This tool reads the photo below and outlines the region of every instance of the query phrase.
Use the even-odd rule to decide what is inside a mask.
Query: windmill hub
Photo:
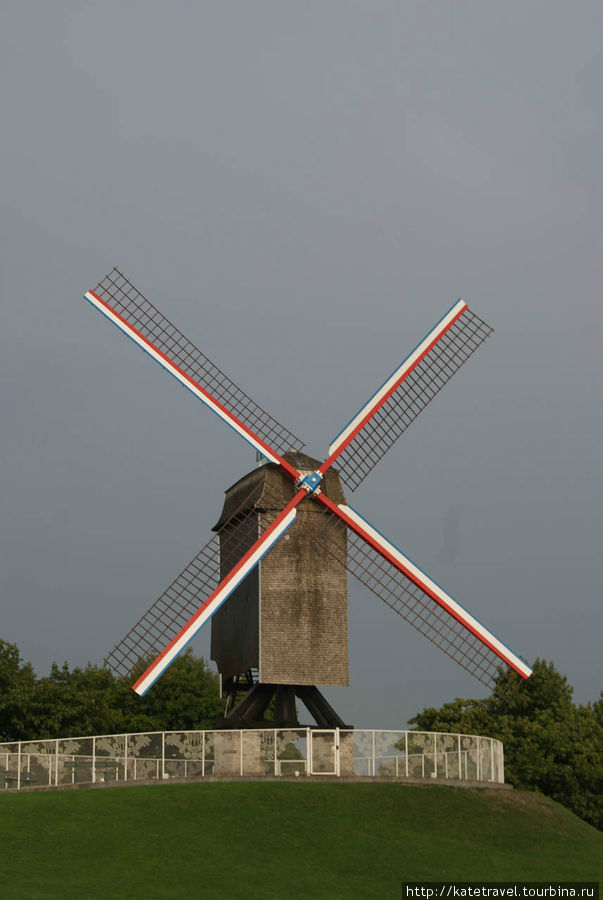
[[[319,490],[319,486],[323,476],[322,476],[318,470],[303,475],[297,482],[297,487],[306,490],[310,495],[314,494]]]

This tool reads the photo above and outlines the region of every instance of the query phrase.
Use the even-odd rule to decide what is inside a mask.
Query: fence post
[[[274,729],[274,775],[277,776],[278,774],[278,759],[277,761],[278,754],[277,733],[277,729]]]
[[[243,731],[241,728],[240,733],[240,776],[243,776],[244,769],[243,762]]]
[[[21,784],[21,755],[22,743],[20,740],[18,743],[17,764],[18,762],[17,775],[17,790],[20,790]]]
[[[202,777],[205,777],[205,731],[203,731],[202,734]]]
[[[375,761],[375,732],[373,729],[372,734],[372,760],[373,778],[376,774]]]
[[[459,733],[457,736],[457,743],[458,751],[457,749],[458,757],[458,777],[460,781],[462,778],[462,769],[461,746],[461,737]]]
[[[490,781],[494,782],[494,749],[493,740],[494,739],[490,738]]]
[[[162,732],[162,748],[161,767],[162,781],[165,777],[165,732]]]
[[[96,783],[96,736],[93,736],[92,741],[92,783]]]
[[[312,741],[311,737],[310,728],[306,726],[306,765],[307,775],[311,775],[313,770],[312,751]]]
[[[58,755],[59,739],[56,739],[55,744],[55,786],[58,786]]]
[[[335,772],[336,776],[340,777],[340,731],[339,727],[336,727],[335,732]]]
[[[434,778],[437,778],[437,733],[434,733]]]
[[[128,777],[128,761],[129,739],[129,735],[127,734],[125,735],[124,756],[124,781],[127,781]]]

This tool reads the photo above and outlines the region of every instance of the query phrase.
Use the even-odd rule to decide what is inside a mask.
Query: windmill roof
[[[226,522],[236,514],[243,514],[253,508],[260,510],[283,508],[295,495],[295,485],[289,478],[285,478],[277,464],[268,463],[252,470],[226,489],[224,506],[219,520],[212,530],[219,531]],[[322,488],[329,498],[338,503],[346,503],[345,497],[337,473],[334,469],[329,469],[325,475]],[[320,466],[321,462],[299,451],[289,451],[283,454],[285,460],[301,471],[308,472],[314,471]]]

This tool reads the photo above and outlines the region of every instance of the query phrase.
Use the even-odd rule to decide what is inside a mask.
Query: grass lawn
[[[63,898],[226,898],[400,898],[402,880],[599,880],[603,863],[603,835],[560,806],[536,794],[385,783],[233,783],[179,784],[0,796],[0,898]]]

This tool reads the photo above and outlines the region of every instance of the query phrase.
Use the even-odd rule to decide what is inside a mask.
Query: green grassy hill
[[[0,796],[0,894],[2,898],[63,898],[250,898],[400,898],[402,880],[599,880],[603,858],[603,835],[554,802],[528,793],[395,784],[235,782],[179,784]]]

